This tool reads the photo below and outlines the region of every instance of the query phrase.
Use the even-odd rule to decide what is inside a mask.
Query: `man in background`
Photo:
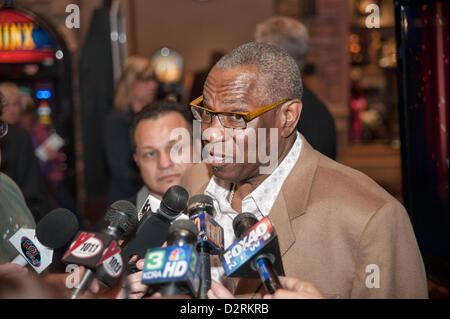
[[[192,145],[187,145],[192,139],[192,125],[193,117],[188,107],[176,103],[165,101],[152,102],[133,117],[130,131],[130,135],[134,159],[139,169],[144,184],[135,196],[129,200],[134,203],[139,211],[148,197],[150,198],[150,207],[152,212],[156,212],[164,194],[170,187],[181,183],[181,178],[185,171],[193,165],[191,157],[175,159],[172,152],[178,149],[190,149],[192,155]],[[128,277],[130,288],[130,298],[137,299],[143,297],[148,290],[148,286],[141,284],[142,272],[137,272]],[[173,134],[175,129],[183,129],[190,138],[182,140],[177,139],[177,135]],[[177,218],[188,218],[182,214]],[[137,268],[141,267],[138,261]]]
[[[313,148],[332,159],[336,159],[336,132],[334,120],[326,105],[303,83],[303,97],[302,99],[303,107],[301,116],[297,126],[298,131],[306,138]],[[277,17],[272,17],[257,25],[255,35],[255,42],[263,42],[283,48],[293,57],[301,71],[303,70],[306,60],[309,47],[309,34],[305,25],[295,19],[286,17],[279,16]]]
[[[192,115],[190,111],[187,107],[176,103],[165,101],[159,101],[150,104],[137,113],[132,119],[130,136],[133,150],[133,157],[138,167],[144,184],[135,196],[131,200],[139,210],[149,195],[151,199],[150,203],[152,212],[155,212],[158,208],[163,195],[170,187],[179,184],[181,177],[185,171],[193,165],[189,157],[183,162],[176,163],[171,156],[171,151],[173,147],[182,147],[172,134],[174,129],[183,129],[191,135],[192,133]]]

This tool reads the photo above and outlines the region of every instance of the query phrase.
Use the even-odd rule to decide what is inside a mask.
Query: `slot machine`
[[[10,82],[16,84],[22,93],[29,95],[32,99],[36,108],[36,121],[48,130],[49,135],[56,133],[64,144],[61,149],[66,158],[62,163],[63,181],[68,194],[76,194],[75,175],[74,128],[71,76],[71,68],[70,55],[64,41],[57,31],[48,21],[31,11],[14,6],[9,2],[5,2],[4,6],[0,8],[0,82]]]

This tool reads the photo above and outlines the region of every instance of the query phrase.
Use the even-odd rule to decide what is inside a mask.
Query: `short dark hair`
[[[180,114],[187,123],[190,128],[192,128],[192,123],[194,119],[189,107],[180,104],[176,102],[172,102],[164,100],[156,101],[151,103],[146,106],[140,111],[134,115],[131,121],[130,130],[130,136],[131,144],[133,152],[137,151],[136,150],[136,146],[134,138],[135,131],[139,123],[144,120],[149,119],[156,119],[163,115],[173,112]]]

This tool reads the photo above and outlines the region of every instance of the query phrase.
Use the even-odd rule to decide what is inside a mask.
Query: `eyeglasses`
[[[8,124],[5,122],[1,120],[0,121],[0,138],[3,138],[8,132]]]
[[[233,128],[244,129],[247,127],[247,123],[257,117],[263,114],[288,101],[288,99],[284,99],[280,101],[264,107],[258,109],[251,112],[225,112],[215,111],[198,105],[203,101],[203,95],[190,102],[191,111],[195,119],[200,121],[206,124],[211,124],[214,116],[218,116],[219,120],[223,127],[228,128]]]

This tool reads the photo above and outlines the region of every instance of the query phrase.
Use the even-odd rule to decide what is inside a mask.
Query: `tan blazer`
[[[302,136],[302,150],[298,161],[285,181],[269,215],[277,232],[285,274],[314,284],[327,298],[428,298],[426,275],[423,262],[407,212],[399,202],[367,176],[355,170],[340,164],[314,150]],[[190,196],[203,193],[210,179],[211,173],[206,164],[198,164],[188,171],[182,180],[182,184],[188,191]],[[266,293],[259,280],[240,279],[235,294],[257,299]],[[375,280],[378,272],[380,281]]]

